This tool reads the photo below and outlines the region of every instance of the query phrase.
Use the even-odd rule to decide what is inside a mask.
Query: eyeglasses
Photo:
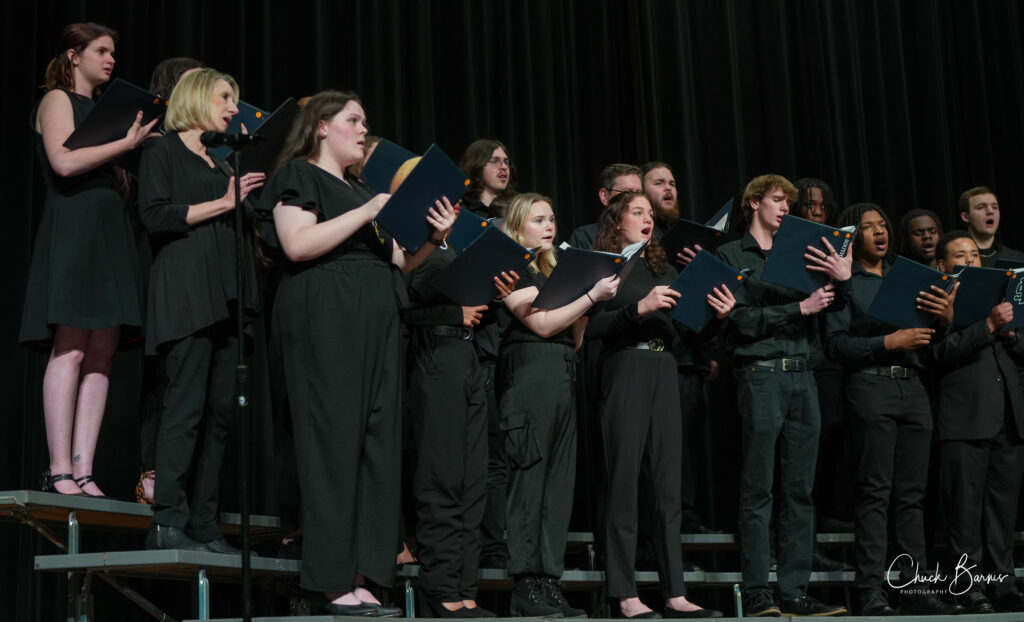
[[[612,187],[607,189],[610,194],[618,193],[637,192],[637,190],[628,188],[618,188]]]
[[[507,158],[501,159],[503,158],[493,157],[487,160],[486,164],[490,165],[496,168],[502,168],[500,167],[510,168],[510,160]]]

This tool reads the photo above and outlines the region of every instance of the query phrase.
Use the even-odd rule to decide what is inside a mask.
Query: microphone
[[[200,137],[201,143],[205,146],[210,148],[222,146],[227,146],[233,148],[240,148],[257,144],[264,140],[265,136],[253,134],[238,134],[210,131],[204,131]]]

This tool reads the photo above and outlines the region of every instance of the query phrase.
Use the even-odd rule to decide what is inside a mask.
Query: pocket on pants
[[[509,415],[502,417],[499,428],[505,432],[505,442],[507,455],[512,464],[518,468],[527,468],[539,462],[542,458],[539,445],[534,432],[531,413],[524,411],[507,414]]]

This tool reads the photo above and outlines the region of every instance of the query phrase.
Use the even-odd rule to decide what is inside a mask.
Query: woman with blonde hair
[[[575,474],[576,416],[574,400],[575,346],[583,331],[581,319],[596,303],[614,297],[619,279],[613,276],[600,280],[585,294],[559,309],[541,310],[532,305],[556,263],[554,243],[557,230],[551,198],[528,192],[515,197],[507,209],[504,230],[526,248],[540,248],[515,291],[505,298],[498,325],[503,326],[497,375],[502,430],[506,433],[506,448],[511,469],[507,509],[508,573],[516,579],[510,607],[512,615],[586,617],[585,611],[569,606],[557,582],[562,573]]]
[[[253,314],[257,308],[254,267],[247,238],[243,237],[243,248],[236,248],[234,175],[226,163],[209,154],[199,138],[204,131],[224,132],[237,111],[238,86],[231,76],[206,67],[183,77],[172,92],[165,120],[166,136],[153,140],[145,149],[140,168],[139,191],[140,219],[151,238],[154,254],[147,301],[146,354],[158,356],[164,382],[155,465],[160,475],[156,485],[153,523],[146,542],[147,548],[200,550],[237,554],[218,530],[217,503],[220,469],[231,419],[239,344],[233,320],[240,313]],[[263,184],[264,173],[249,173],[241,177],[241,199]],[[238,253],[243,257],[242,283],[237,282],[236,265]]]
[[[63,144],[93,108],[100,86],[109,80],[114,66],[116,32],[97,23],[80,23],[68,25],[61,33],[57,53],[46,68],[45,93],[32,115],[35,149],[42,166],[47,198],[30,268],[19,338],[20,342],[52,341],[52,350],[43,381],[43,403],[50,467],[43,475],[42,488],[64,494],[103,496],[92,476],[93,461],[106,403],[112,359],[119,340],[121,326],[142,326],[141,277],[132,228],[119,182],[124,174],[110,163],[150,138],[156,121],[143,125],[141,111],[123,138],[97,146],[69,149]]]

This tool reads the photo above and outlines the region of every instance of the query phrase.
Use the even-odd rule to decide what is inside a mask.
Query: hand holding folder
[[[670,315],[674,319],[696,332],[700,332],[724,307],[721,298],[731,298],[732,294],[743,286],[744,276],[743,272],[735,269],[708,252],[701,250],[669,287],[682,295]],[[715,296],[716,289],[723,296]]]
[[[1006,297],[1010,277],[1013,273],[1008,270],[971,266],[965,266],[958,274],[960,289],[954,304],[953,326],[967,326],[975,323],[989,316],[993,308],[1003,302]]]
[[[629,246],[620,254],[569,247],[563,251],[554,270],[542,287],[533,304],[535,308],[545,310],[555,309],[566,305],[586,294],[598,281],[610,276],[617,275],[624,281],[642,254],[641,250],[648,244],[646,240]]]
[[[377,216],[377,222],[388,230],[400,244],[411,253],[415,253],[431,234],[431,227],[426,219],[430,209],[437,201],[447,198],[452,204],[456,203],[466,191],[470,181],[452,160],[436,145],[432,145],[417,162],[411,163],[417,156],[401,159],[411,153],[383,139],[378,144],[364,167],[363,175],[377,193],[391,193],[391,198]],[[395,175],[404,167],[412,167],[403,180],[396,180]],[[400,182],[396,189],[391,187],[394,181]]]
[[[831,278],[824,265],[834,252],[836,256],[845,258],[849,251],[855,227],[838,228],[825,225],[787,214],[783,219],[773,239],[772,246],[762,277],[764,281],[810,294],[828,284]],[[808,256],[824,256],[826,261],[809,263]],[[822,238],[829,240],[827,245]]]
[[[948,293],[952,291],[957,278],[900,256],[896,260],[890,268],[868,310],[868,314],[898,329],[925,328],[931,325],[936,319],[935,308],[931,314],[924,308],[919,299],[920,294],[933,291],[933,287],[942,292]]]
[[[87,147],[102,145],[122,139],[131,134],[136,145],[133,149],[115,159],[112,163],[136,173],[140,159],[140,146],[147,138],[158,136],[152,131],[165,109],[167,101],[152,93],[117,77],[109,86],[86,117],[62,145],[71,150]]]
[[[495,282],[496,277],[504,273],[524,274],[536,254],[532,251],[524,248],[499,229],[489,225],[480,236],[466,250],[439,273],[432,283],[434,288],[454,302],[467,307],[482,305],[504,292],[500,291]],[[467,214],[463,211],[459,216],[460,221]]]
[[[662,238],[660,242],[671,261],[677,265],[686,265],[694,253],[704,250],[712,251],[725,240],[734,199],[730,198],[704,225],[690,220],[681,218]],[[678,256],[683,255],[683,260]]]

